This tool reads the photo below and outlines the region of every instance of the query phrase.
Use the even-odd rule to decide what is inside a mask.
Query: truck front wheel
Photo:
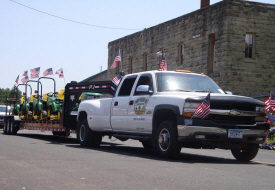
[[[97,132],[93,131],[89,128],[88,123],[86,119],[81,119],[83,120],[79,120],[77,124],[77,139],[78,139],[81,146],[84,147],[99,147],[101,143],[102,139],[102,135],[101,135]]]
[[[176,127],[176,123],[173,121],[168,120],[161,123],[157,131],[158,136],[157,141],[157,148],[160,156],[164,158],[175,158],[179,155],[181,148],[179,145],[178,140],[178,135]]]
[[[232,154],[238,161],[242,161],[247,162],[251,160],[256,157],[257,154],[259,149],[259,145],[257,144],[248,144],[247,148],[243,149],[231,149]]]

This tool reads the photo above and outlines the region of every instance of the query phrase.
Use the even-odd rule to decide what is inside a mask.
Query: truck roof
[[[168,71],[154,70],[150,70],[152,71],[145,71],[134,73],[128,74],[124,76],[135,75],[139,74],[137,75],[148,73],[154,74],[159,73],[182,73],[194,75],[202,75],[207,76],[202,73],[201,74],[195,73],[190,72],[192,71],[184,70]]]

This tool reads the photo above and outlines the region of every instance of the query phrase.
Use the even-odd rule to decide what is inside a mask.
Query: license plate
[[[242,130],[228,129],[228,138],[243,138],[243,135]]]

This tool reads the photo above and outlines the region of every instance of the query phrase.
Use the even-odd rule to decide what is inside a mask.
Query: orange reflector
[[[14,95],[14,98],[16,98],[16,95]]]
[[[192,117],[192,113],[185,113],[184,111],[183,116],[186,117]]]
[[[191,73],[191,71],[185,70],[176,70],[176,72],[180,72]]]
[[[58,95],[58,92],[55,92],[56,95]]]
[[[23,91],[23,95],[26,95],[25,91],[24,93]]]
[[[35,89],[35,93],[38,93],[37,89],[36,91]]]

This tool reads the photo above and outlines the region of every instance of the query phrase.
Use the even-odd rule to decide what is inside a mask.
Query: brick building
[[[275,92],[275,50],[275,5],[239,0],[224,0],[209,6],[209,0],[202,0],[200,9],[190,13],[138,32],[113,41],[108,44],[108,62],[107,79],[112,79],[121,69],[121,65],[115,69],[110,70],[110,67],[119,48],[120,49],[123,69],[126,74],[136,72],[140,72],[146,70],[158,70],[161,58],[155,53],[163,49],[169,70],[184,69],[199,73],[204,73],[209,76],[215,81],[225,90],[232,91],[235,95],[256,96],[262,94],[269,94],[270,90]]]

